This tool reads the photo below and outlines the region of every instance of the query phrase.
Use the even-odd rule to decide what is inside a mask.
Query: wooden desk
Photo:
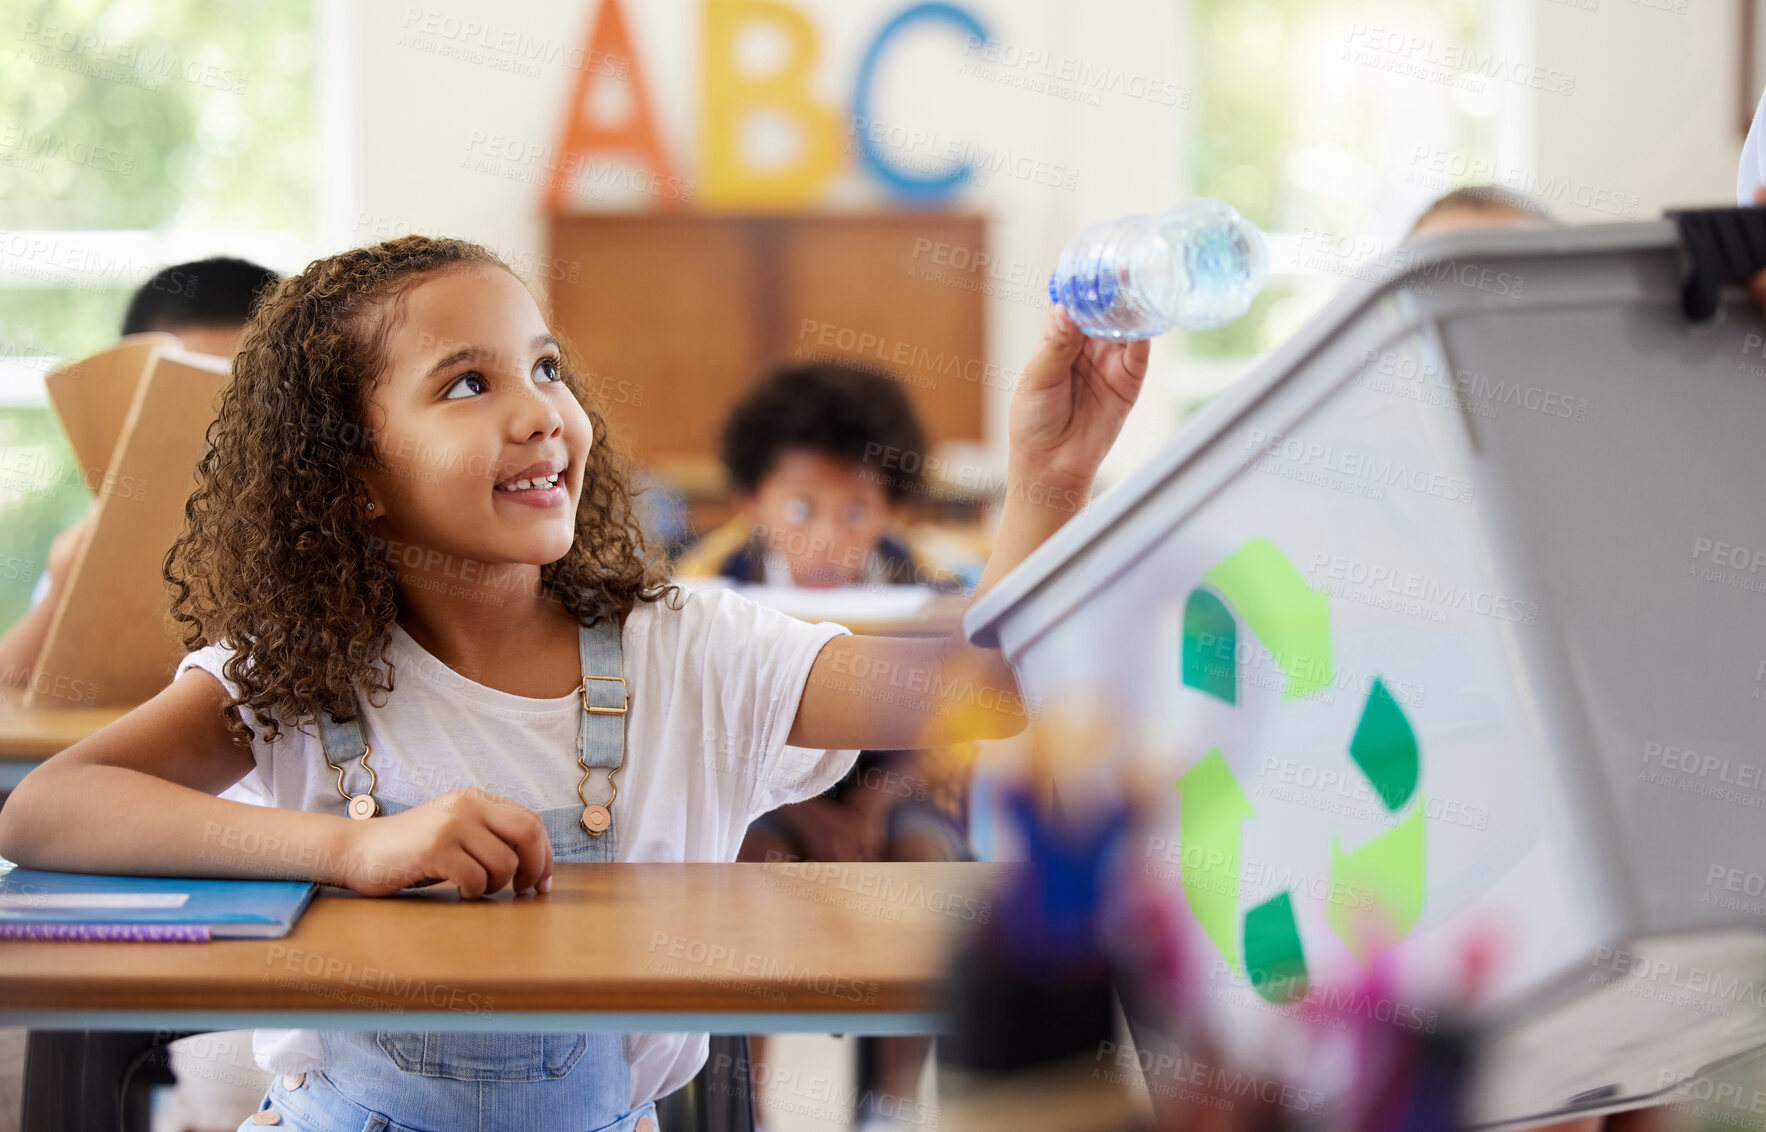
[[[983,917],[1010,864],[941,862],[901,864],[570,864],[557,866],[551,894],[461,901],[456,890],[425,889],[377,900],[325,888],[286,938],[189,944],[0,942],[0,1025],[49,1029],[198,1030],[254,1028],[386,1029],[392,1012],[398,1029],[529,1031],[934,1033],[940,1028],[938,989],[952,944]]]
[[[25,689],[13,686],[0,686],[0,790],[10,790],[38,763],[109,724],[131,709],[127,707],[28,707],[24,706]]]

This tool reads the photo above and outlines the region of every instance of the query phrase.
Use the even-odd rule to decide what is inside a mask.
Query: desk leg
[[[173,1083],[165,1046],[184,1033],[117,1031],[66,1031],[32,1030],[27,1039],[21,1132],[149,1132],[152,1085]]]

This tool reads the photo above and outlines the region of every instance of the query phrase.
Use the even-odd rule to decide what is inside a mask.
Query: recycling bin
[[[1226,1054],[1327,1095],[1344,1088],[1343,1062],[1315,1056],[1319,1030],[1361,1017],[1426,1030],[1461,1012],[1473,1019],[1481,1048],[1470,1104],[1474,1126],[1502,1126],[1660,1102],[1701,1071],[1766,1044],[1766,325],[1733,281],[1753,267],[1731,209],[1634,224],[1449,234],[1406,246],[1202,410],[1146,465],[1096,499],[966,613],[967,636],[1005,651],[1029,701],[1046,709],[1068,697],[1105,705],[1119,724],[1113,757],[1151,760],[1171,786],[1152,832],[1130,848],[1144,877],[1169,889],[1198,984],[1188,1008]]]

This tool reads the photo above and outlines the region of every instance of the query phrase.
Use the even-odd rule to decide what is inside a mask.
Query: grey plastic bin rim
[[[1239,419],[1363,311],[1410,277],[1449,261],[1507,259],[1678,248],[1679,233],[1671,220],[1517,230],[1493,229],[1445,233],[1406,244],[1408,263],[1388,266],[1344,288],[1316,317],[1231,384],[1140,467],[1068,522],[971,606],[962,618],[966,639],[981,647],[999,648],[1000,623],[1066,563],[1103,536],[1161,484],[1177,473],[1221,432]],[[1499,310],[1514,302],[1503,299]]]

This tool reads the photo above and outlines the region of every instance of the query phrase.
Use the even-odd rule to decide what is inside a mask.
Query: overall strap
[[[332,717],[329,712],[321,711],[318,716],[319,736],[326,758],[339,767],[359,757],[366,748],[358,700],[357,718],[347,722],[339,722]],[[365,785],[365,781],[357,785]]]
[[[579,651],[582,675],[580,694],[584,712],[579,735],[579,748],[583,764],[589,767],[613,769],[621,765],[625,751],[625,717],[630,698],[623,675],[622,645],[618,619],[609,612],[593,626],[579,626]]]
[[[554,839],[554,852],[565,852],[564,860],[617,860],[621,822],[614,816],[622,810],[616,803],[618,786],[614,776],[624,763],[626,714],[630,699],[624,679],[619,623],[609,611],[592,626],[579,626],[579,652],[583,677],[578,691],[583,709],[578,730],[578,757],[582,772],[576,785],[581,809],[541,813],[552,835],[561,819],[569,822],[563,840]]]

